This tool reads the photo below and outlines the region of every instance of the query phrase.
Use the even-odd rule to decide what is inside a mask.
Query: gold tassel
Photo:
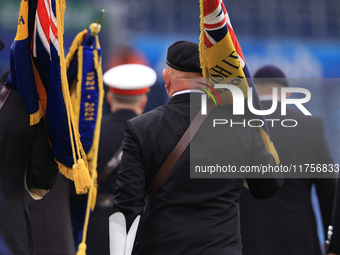
[[[85,243],[80,243],[78,247],[78,251],[77,251],[76,255],[86,255],[86,251],[87,247]]]
[[[77,194],[83,194],[87,193],[88,189],[92,186],[92,181],[87,168],[85,166],[84,160],[82,159],[78,159],[78,163],[73,165],[73,170],[74,174],[73,179],[74,177],[74,182]]]

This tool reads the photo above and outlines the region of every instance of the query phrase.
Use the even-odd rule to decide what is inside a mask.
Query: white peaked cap
[[[128,95],[136,95],[143,94],[147,92],[151,86],[155,84],[157,77],[156,72],[151,68],[147,66],[139,64],[124,64],[112,68],[103,74],[103,79],[104,83],[108,86],[110,91],[114,93]]]

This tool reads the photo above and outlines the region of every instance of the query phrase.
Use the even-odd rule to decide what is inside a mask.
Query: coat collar
[[[194,92],[192,93],[186,93],[173,96],[168,100],[167,104],[175,104],[183,102],[200,101],[201,99],[201,93]]]

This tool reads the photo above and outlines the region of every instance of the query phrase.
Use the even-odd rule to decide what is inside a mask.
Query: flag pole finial
[[[106,10],[102,9],[100,16],[97,22],[90,25],[91,35],[92,36],[94,37],[95,36],[100,32],[101,28],[101,24],[103,16],[103,15],[105,11]]]
[[[101,24],[102,20],[105,10],[106,9],[102,9],[100,16],[97,22],[95,23]]]

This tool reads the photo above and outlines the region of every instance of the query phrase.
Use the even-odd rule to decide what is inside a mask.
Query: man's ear
[[[112,96],[111,92],[108,91],[106,94],[106,99],[108,104],[111,106],[112,102]]]
[[[169,73],[167,69],[163,69],[163,77],[166,84],[165,88],[167,88],[170,84],[170,77]]]
[[[146,106],[148,99],[147,95],[143,95],[143,96],[140,103],[140,107],[142,114]]]

